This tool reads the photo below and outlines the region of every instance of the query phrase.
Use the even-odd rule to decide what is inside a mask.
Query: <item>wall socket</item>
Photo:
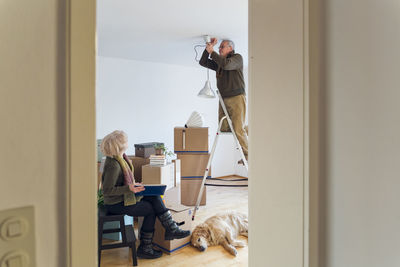
[[[0,211],[0,267],[36,267],[35,246],[35,236],[34,213],[34,207],[32,206],[25,207],[5,210]]]

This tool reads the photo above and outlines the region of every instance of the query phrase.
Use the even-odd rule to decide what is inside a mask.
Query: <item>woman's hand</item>
[[[140,183],[132,183],[134,184],[129,184],[129,188],[132,192],[137,193],[141,192],[145,190],[145,187]]]

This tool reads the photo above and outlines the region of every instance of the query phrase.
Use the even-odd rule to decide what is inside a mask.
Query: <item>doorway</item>
[[[304,38],[307,24],[303,24],[307,2],[294,5],[288,1],[281,1],[272,5],[255,1],[249,1],[249,31],[250,53],[249,84],[251,91],[249,102],[250,154],[250,172],[254,180],[250,180],[250,220],[253,226],[250,232],[249,255],[251,266],[258,261],[265,263],[266,255],[269,266],[302,266],[308,250],[304,243],[307,238],[304,234],[306,215],[304,161],[304,128],[306,115],[304,111],[305,91]],[[94,82],[93,75],[85,77],[71,75],[71,89],[72,95],[70,108],[71,120],[71,162],[80,158],[76,151],[88,151],[89,157],[94,159],[95,141],[94,113]],[[95,212],[83,212],[77,201],[82,198],[88,200],[87,193],[93,191],[95,178],[95,168],[87,168],[73,164],[69,167],[71,173],[87,174],[94,179],[83,191],[78,189],[78,183],[74,183],[76,176],[71,175],[71,229],[70,248],[71,262],[87,262],[86,266],[94,265],[86,255],[95,255],[95,232],[90,226],[95,224]],[[75,70],[93,69],[93,54],[86,54],[93,49],[90,40],[94,40],[94,5],[86,6],[75,0],[70,0],[74,3],[71,10],[71,43],[79,46],[71,46],[71,63],[70,68],[73,75]],[[91,234],[82,239],[76,227],[80,222],[73,220],[77,214],[93,222],[87,225],[79,225],[81,229]],[[75,115],[75,111],[89,111],[92,116],[90,126],[83,122]],[[92,133],[87,136],[80,136],[83,142],[75,143],[78,137],[72,133],[83,125]],[[289,249],[295,252],[290,259],[283,253]],[[81,85],[93,89],[88,92],[80,92]],[[89,66],[81,65],[82,61],[89,62]],[[75,36],[75,32],[89,34]],[[275,140],[272,144],[264,140]],[[84,99],[74,98],[82,95]],[[90,208],[94,210],[94,201]],[[276,128],[284,129],[283,133]],[[285,233],[283,236],[277,233]]]

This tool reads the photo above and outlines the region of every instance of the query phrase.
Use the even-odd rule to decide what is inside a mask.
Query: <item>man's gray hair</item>
[[[225,42],[229,45],[228,46],[232,47],[232,50],[235,50],[235,45],[233,41],[228,39],[224,39],[222,42],[222,43]]]

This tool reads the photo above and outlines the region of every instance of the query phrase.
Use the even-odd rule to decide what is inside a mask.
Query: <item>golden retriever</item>
[[[235,247],[244,247],[246,243],[236,240],[238,235],[248,236],[248,219],[246,215],[235,211],[217,214],[209,218],[203,223],[196,226],[192,233],[191,240],[191,244],[201,251],[205,251],[208,246],[221,245],[230,253],[235,256],[237,255],[237,251]]]

